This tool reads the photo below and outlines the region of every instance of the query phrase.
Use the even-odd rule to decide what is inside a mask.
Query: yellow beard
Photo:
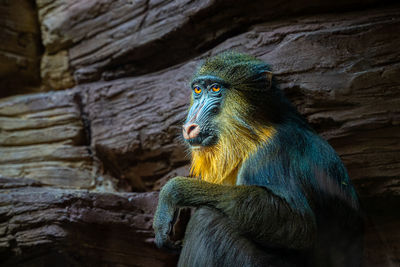
[[[255,132],[252,132],[248,129],[233,121],[229,121],[226,125],[230,125],[229,129],[222,129],[218,143],[214,146],[197,149],[192,149],[192,159],[191,174],[196,177],[201,177],[202,180],[213,183],[220,184],[232,185],[236,184],[237,176],[239,170],[243,162],[253,153],[254,153],[259,145],[269,140],[275,134],[275,129],[270,126],[251,125]]]

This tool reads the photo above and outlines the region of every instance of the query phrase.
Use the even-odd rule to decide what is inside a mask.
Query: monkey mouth
[[[214,135],[201,135],[197,137],[189,140],[187,140],[187,141],[191,148],[192,149],[197,150],[201,149],[205,147],[209,147],[215,145],[217,142],[217,137]]]

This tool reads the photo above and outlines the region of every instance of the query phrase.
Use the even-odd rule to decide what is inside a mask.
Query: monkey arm
[[[156,242],[159,247],[168,242],[168,236],[176,209],[180,207],[197,207],[206,206],[217,209],[228,217],[240,232],[260,244],[280,246],[293,249],[305,249],[312,245],[316,229],[315,220],[312,211],[301,214],[295,209],[290,206],[285,200],[266,188],[252,185],[246,185],[230,186],[214,184],[198,180],[181,177],[176,177],[168,182],[163,188],[160,193],[159,201],[153,224],[156,234]]]

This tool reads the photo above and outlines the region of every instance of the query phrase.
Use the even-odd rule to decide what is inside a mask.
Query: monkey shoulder
[[[357,199],[354,188],[352,186],[346,170],[339,157],[331,146],[324,140],[310,129],[291,125],[277,128],[277,134],[270,140],[259,146],[256,152],[251,155],[243,164],[238,174],[237,184],[246,185],[256,185],[268,188],[269,190],[285,199],[291,204],[298,207],[308,206],[307,202],[312,202],[325,201],[326,198],[342,198],[346,201],[356,203]]]

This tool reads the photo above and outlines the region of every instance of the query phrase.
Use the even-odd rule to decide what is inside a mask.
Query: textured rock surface
[[[301,13],[315,12],[316,9],[322,12],[348,9],[356,5],[361,8],[381,2],[374,0],[362,1],[354,0],[348,1],[340,0],[333,3],[312,0],[290,1],[275,0],[271,1],[191,1],[187,0],[173,1],[146,0],[132,1],[121,0],[115,1],[103,0],[91,1],[37,0],[41,25],[43,43],[48,53],[52,54],[64,49],[69,51],[70,65],[75,78],[79,83],[101,79],[112,79],[120,76],[133,75],[154,71],[178,63],[197,55],[229,36],[245,29],[256,22],[272,20],[279,17]]]
[[[37,11],[32,1],[28,0],[15,0],[11,1],[0,1],[0,93],[0,97],[21,92],[37,91],[37,88],[27,87],[39,85],[40,80],[39,64],[40,56],[40,34],[36,15]]]
[[[0,1],[0,25],[5,25],[0,32],[5,41],[0,44],[0,96],[40,90],[68,90],[12,97],[0,99],[0,176],[19,178],[28,177],[38,182],[2,179],[3,190],[0,194],[0,218],[0,253],[7,256],[7,266],[27,259],[34,264],[54,262],[59,255],[73,266],[86,259],[89,265],[104,261],[111,265],[133,265],[131,257],[140,257],[138,265],[157,265],[170,259],[147,243],[151,233],[147,221],[138,228],[133,224],[137,211],[127,207],[126,194],[103,194],[72,190],[78,188],[107,191],[138,191],[157,190],[171,177],[188,174],[188,158],[179,136],[189,97],[188,82],[195,67],[204,57],[229,49],[250,53],[270,63],[281,88],[318,132],[332,144],[345,163],[361,197],[368,219],[366,242],[366,266],[393,266],[399,262],[400,219],[398,209],[400,202],[400,38],[400,6],[379,7],[382,1],[345,1],[325,2],[308,0],[296,1],[184,1],[36,0],[43,50],[40,65],[38,58],[40,50],[34,1]],[[136,204],[149,219],[153,211],[144,207],[154,204],[156,193],[143,193]],[[31,191],[33,198],[44,200],[37,205],[26,200]],[[155,261],[149,261],[147,254],[154,255]],[[98,237],[109,232],[105,240]],[[17,67],[25,62],[25,68]],[[44,254],[50,248],[52,254]]]
[[[41,77],[43,82],[42,87],[47,91],[57,89],[64,89],[74,87],[75,83],[69,68],[69,60],[67,50],[63,50],[57,53],[51,54],[45,53],[42,58],[41,63]]]
[[[27,95],[5,98],[0,100],[0,175],[8,177],[28,177],[39,180],[43,183],[62,187],[83,188],[94,188],[96,169],[87,140],[86,134],[83,125],[79,96],[73,92],[61,92],[59,93],[50,93]]]
[[[97,193],[79,190],[71,190],[48,188],[33,180],[0,178],[0,265],[5,266],[50,266],[56,262],[62,266],[164,266],[173,265],[177,257],[155,248],[151,225],[155,207],[157,202],[157,193],[125,193],[121,194],[103,193]]]
[[[144,185],[151,182],[177,167],[187,163],[188,159],[185,150],[180,140],[181,124],[184,118],[190,92],[187,88],[188,78],[194,67],[193,62],[187,65],[163,72],[137,78],[130,78],[113,81],[90,84],[80,87],[83,96],[83,101],[88,118],[91,123],[92,145],[97,155],[111,172],[115,176],[133,181],[133,187],[142,187],[134,181],[143,180]]]

